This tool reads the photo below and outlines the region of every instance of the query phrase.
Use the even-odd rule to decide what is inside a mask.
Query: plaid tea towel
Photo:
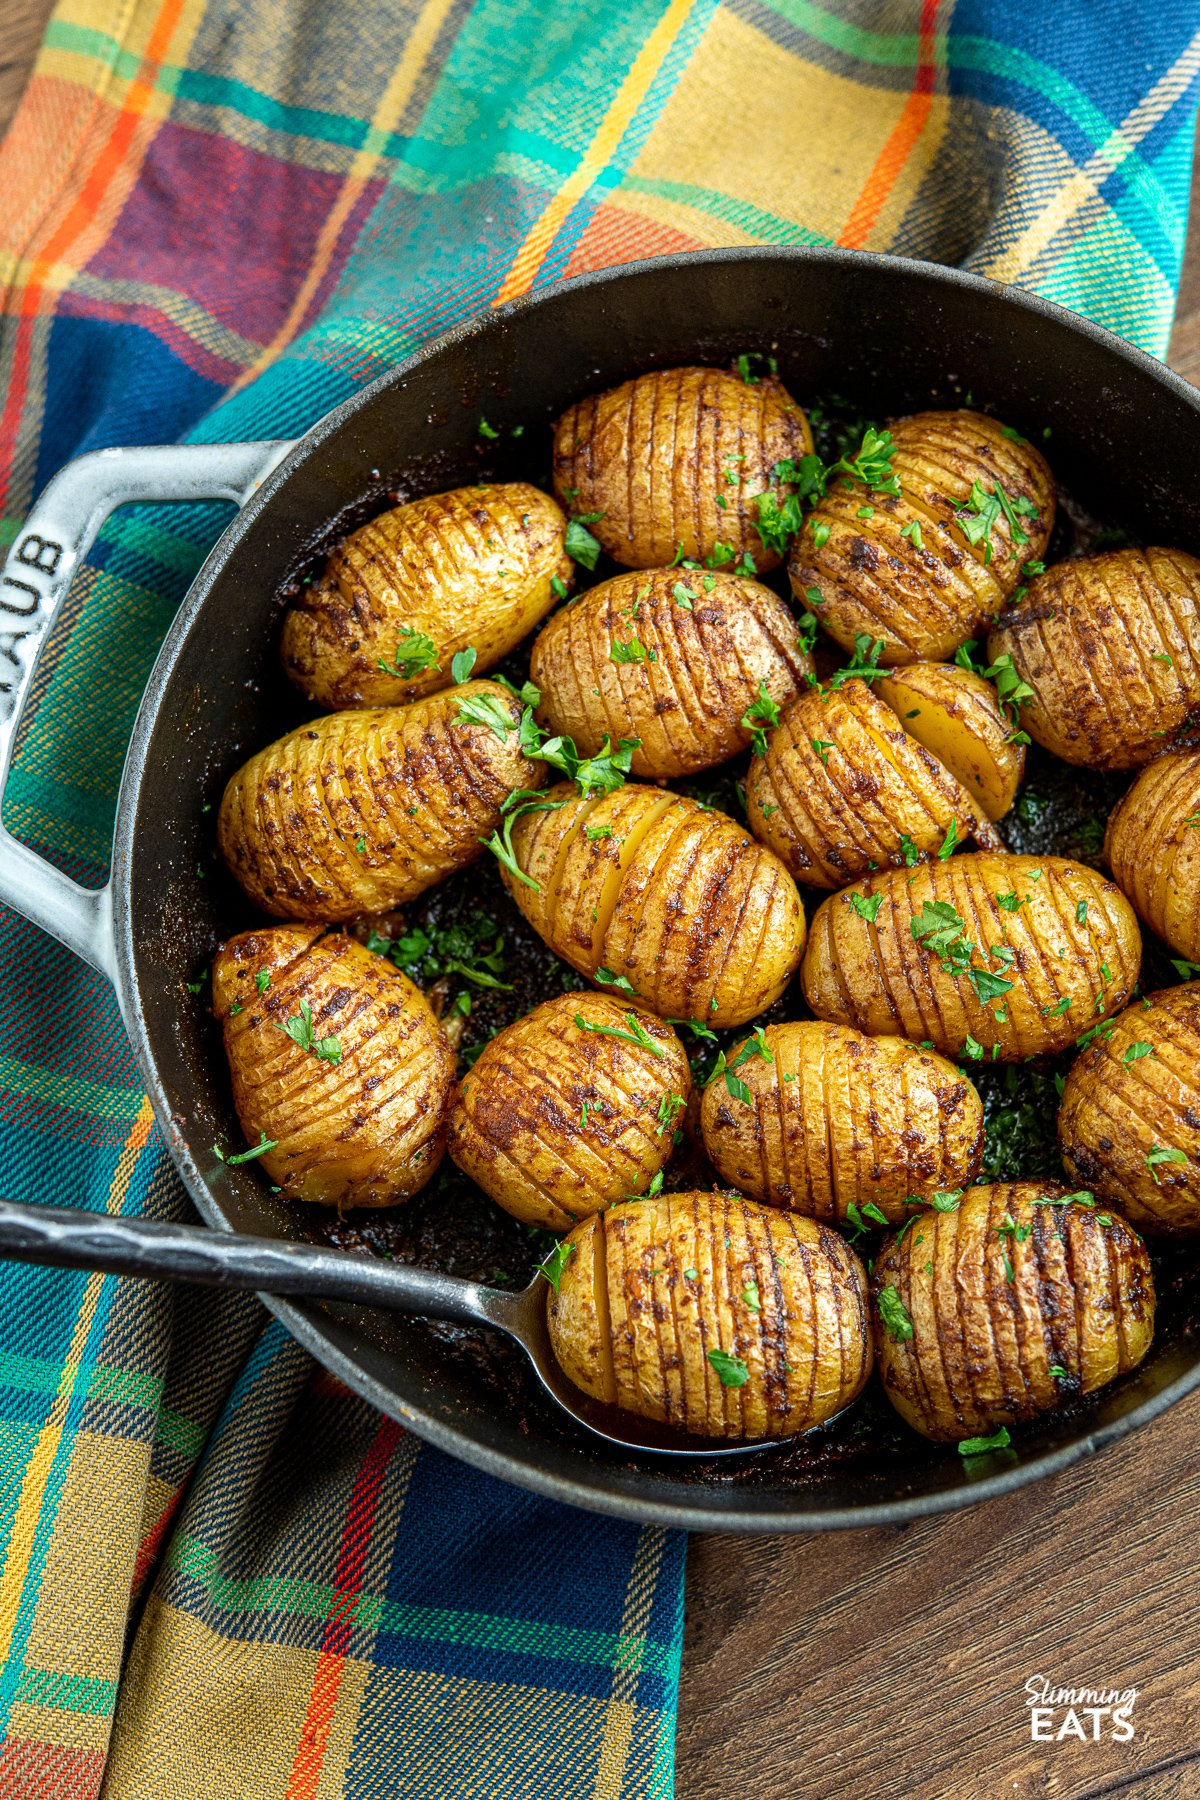
[[[59,0],[28,93],[0,152],[0,527],[10,542],[33,498],[65,458],[104,444],[291,435],[448,323],[565,274],[698,245],[838,244],[950,261],[1038,289],[1160,353],[1166,344],[1184,239],[1200,47],[1200,9],[1187,0],[620,0]],[[680,1537],[572,1513],[474,1473],[418,1443],[318,1370],[253,1301],[71,1274],[0,1268],[0,1800],[190,1800],[194,1797],[618,1800],[670,1795],[684,1549]],[[5,814],[11,828],[85,882],[104,874],[120,758],[154,650],[220,522],[211,511],[134,508],[112,520],[90,558],[69,623],[40,675]],[[163,1217],[185,1209],[105,983],[20,920],[0,921],[0,1193]]]

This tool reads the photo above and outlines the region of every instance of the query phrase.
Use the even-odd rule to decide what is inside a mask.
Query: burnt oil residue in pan
[[[545,947],[508,897],[492,857],[486,856],[397,915],[355,929],[406,971],[461,1029],[461,1052],[468,1062],[494,1033],[547,998],[589,986]],[[343,1215],[292,1207],[295,1227],[318,1242],[443,1270],[516,1290],[527,1283],[555,1240],[516,1221],[485,1197],[447,1158],[429,1187],[402,1207]],[[873,1380],[865,1395],[841,1417],[806,1437],[748,1458],[690,1465],[691,1481],[802,1488],[819,1470],[892,1459],[900,1466],[941,1454],[906,1429]],[[1034,747],[1016,806],[999,827],[1010,850],[1069,856],[1098,866],[1106,816],[1131,777],[1105,777],[1059,763]],[[1055,1139],[1056,1082],[1068,1059],[1002,1067],[963,1064],[984,1099],[986,1130],[984,1179],[1059,1178],[1062,1172]],[[516,1347],[489,1335],[431,1322],[416,1327],[467,1367],[481,1406],[494,1406],[540,1436],[569,1440],[574,1430],[540,1393]],[[276,619],[340,537],[387,506],[465,479],[460,461],[452,470],[435,460],[397,476],[373,471],[364,495],[300,547],[277,596]],[[1173,1244],[1155,1254],[1160,1333],[1188,1336],[1200,1314],[1200,1251]],[[526,479],[549,490],[545,433],[533,424],[525,434],[478,442],[480,480]],[[1059,515],[1047,562],[1127,542],[1124,532],[1098,525],[1073,499],[1060,493]],[[744,756],[704,775],[668,784],[744,821]],[[827,460],[858,440],[863,421],[843,403],[833,400],[811,410],[819,448]],[[666,1188],[718,1185],[710,1166],[686,1137],[667,1166]],[[227,931],[257,922],[215,862],[210,812],[204,824],[207,870],[222,889]],[[311,715],[280,674],[270,705],[272,736]],[[1141,987],[1145,992],[1178,979],[1163,947],[1146,936]],[[760,1022],[811,1017],[797,980]],[[528,676],[528,640],[499,669],[518,685]],[[691,1045],[697,1079],[703,1081],[715,1058],[715,1047]],[[619,572],[601,558],[593,575],[579,568],[577,590]],[[791,600],[784,570],[765,578],[781,597]],[[1082,1400],[1065,1409],[1084,1418],[1097,1401]],[[227,1140],[240,1137],[228,1096]],[[831,646],[818,645],[818,666],[832,667]],[[803,893],[809,917],[823,896],[808,890]],[[866,1236],[857,1247],[868,1260],[878,1240]],[[213,1056],[223,1062],[215,1024],[209,1036]],[[725,1031],[717,1036],[725,1049],[742,1034]],[[195,947],[205,961],[216,944]]]

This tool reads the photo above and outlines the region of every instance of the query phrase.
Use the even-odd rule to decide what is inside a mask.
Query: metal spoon
[[[771,1446],[765,1441],[733,1444],[690,1438],[630,1413],[592,1401],[563,1374],[552,1352],[546,1320],[547,1283],[539,1273],[525,1290],[514,1293],[429,1270],[286,1239],[266,1239],[184,1225],[0,1200],[0,1257],[15,1261],[354,1303],[501,1332],[522,1347],[545,1391],[574,1421],[615,1449],[679,1457],[731,1456]]]

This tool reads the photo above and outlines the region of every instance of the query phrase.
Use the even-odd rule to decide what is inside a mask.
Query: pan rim
[[[749,263],[840,268],[867,282],[874,271],[986,296],[992,302],[1046,319],[1124,362],[1200,416],[1200,393],[1157,358],[1055,302],[955,267],[880,254],[819,247],[746,247],[707,250],[643,259],[559,280],[450,327],[336,405],[303,433],[213,546],[169,626],[139,704],[118,792],[111,875],[117,997],[142,1077],[171,1158],[201,1216],[213,1229],[235,1230],[205,1180],[176,1124],[156,1061],[138,987],[133,936],[132,839],[151,735],[179,654],[229,557],[299,467],[381,392],[400,385],[429,359],[476,336],[502,333],[506,323],[577,291],[628,283],[652,272]],[[865,1528],[903,1523],[1004,1496],[1043,1476],[1056,1474],[1148,1423],[1200,1385],[1200,1351],[1192,1367],[1120,1416],[1056,1448],[960,1486],[901,1499],[835,1507],[712,1508],[684,1499],[666,1502],[605,1489],[587,1479],[562,1476],[482,1443],[471,1434],[408,1406],[333,1341],[318,1312],[263,1294],[264,1305],[309,1352],[363,1398],[442,1450],[498,1479],[587,1511],[673,1528],[763,1535]]]

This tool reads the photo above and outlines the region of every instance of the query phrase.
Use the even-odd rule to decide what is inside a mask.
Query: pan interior
[[[828,252],[724,252],[648,263],[566,284],[451,335],[323,420],[229,530],[185,602],[148,687],[126,769],[114,863],[123,1003],[150,1092],[191,1192],[212,1224],[270,1235],[310,1235],[518,1287],[545,1249],[455,1173],[392,1214],[329,1219],[282,1204],[256,1169],[222,1165],[211,1145],[240,1143],[218,1030],[195,983],[219,941],[253,919],[214,857],[214,814],[225,782],[246,756],[308,715],[278,666],[278,625],[287,594],[338,535],[390,502],[477,479],[524,479],[549,487],[550,423],[570,401],[648,368],[772,355],[788,388],[806,408],[820,398],[832,429],[861,415],[876,422],[927,406],[979,405],[1043,445],[1067,502],[1052,554],[1091,544],[1102,529],[1200,553],[1200,412],[1189,389],[1150,360],[1040,302],[927,266]],[[699,1528],[806,1529],[903,1517],[1016,1485],[1140,1421],[1199,1379],[1200,1255],[1175,1249],[1156,1259],[1161,1315],[1154,1349],[1138,1372],[1096,1398],[1018,1430],[1013,1450],[970,1461],[914,1438],[876,1390],[819,1435],[754,1457],[681,1467],[611,1455],[562,1422],[513,1351],[483,1335],[341,1307],[281,1309],[295,1330],[348,1381],[427,1437],[501,1475],[577,1503]],[[1120,787],[1032,758],[1021,812],[1003,823],[1010,847],[1096,858],[1098,826]],[[489,865],[478,865],[431,895],[427,921],[444,926],[483,908],[504,934],[520,1011],[564,987],[562,970],[522,925]],[[1009,1094],[998,1071],[987,1093],[997,1174],[1056,1172],[1037,1070]],[[1145,985],[1173,978],[1159,951],[1150,946]],[[477,1032],[509,1016],[489,1002],[473,1015]],[[769,1016],[805,1016],[797,987]]]

